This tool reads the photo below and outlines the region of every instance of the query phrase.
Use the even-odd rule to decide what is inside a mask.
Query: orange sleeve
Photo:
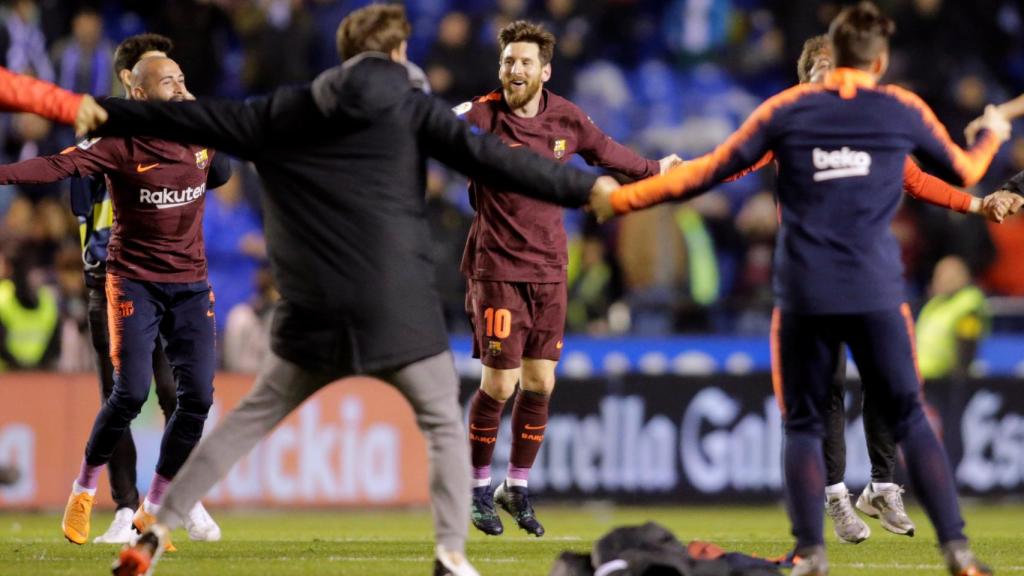
[[[612,194],[611,203],[617,215],[645,208],[669,200],[696,195],[748,167],[754,158],[762,158],[767,153],[768,137],[766,127],[780,107],[791,104],[806,94],[823,90],[822,86],[807,84],[791,88],[776,95],[757,108],[738,130],[712,152],[677,167],[661,175],[645,179],[619,188]]]
[[[31,77],[13,73],[0,66],[0,108],[10,111],[34,113],[54,121],[67,124],[73,124],[83,96],[70,92],[48,82],[41,81]]]
[[[946,129],[937,118],[932,110],[919,96],[905,89],[890,85],[883,87],[884,91],[917,114],[921,130],[917,132],[916,153],[939,169],[958,179],[962,186],[973,186],[983,177],[1001,144],[995,135],[988,131],[983,131],[973,146],[966,151],[953,142]]]
[[[904,175],[904,189],[908,195],[934,205],[954,210],[963,213],[968,212],[973,196],[962,191],[940,179],[926,173],[919,168],[916,163],[908,157],[905,162]]]
[[[772,162],[774,159],[774,153],[770,150],[753,165],[744,169],[737,173],[725,179],[724,182],[733,182],[761,169]]]

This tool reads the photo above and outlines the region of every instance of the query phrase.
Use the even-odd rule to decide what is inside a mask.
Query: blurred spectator
[[[258,213],[243,196],[241,171],[233,169],[231,179],[224,185],[214,190],[207,195],[203,225],[210,284],[215,294],[215,308],[217,319],[217,333],[223,334],[228,311],[238,304],[249,301],[253,295],[255,275],[266,256],[266,248]]]
[[[983,282],[987,289],[1000,295],[1024,297],[1024,249],[1024,217],[1011,217],[1001,224],[992,224],[988,226],[995,249],[995,259],[984,273]]]
[[[197,96],[217,95],[222,86],[222,73],[229,46],[234,38],[232,23],[220,6],[210,0],[176,0],[165,3],[164,7],[153,21],[152,31],[170,37],[174,43],[174,58],[180,65],[185,74],[190,92]]]
[[[262,362],[269,352],[270,330],[274,305],[279,297],[273,282],[272,275],[267,267],[261,267],[255,275],[255,294],[249,301],[236,304],[227,315],[226,327],[224,331],[223,360],[224,368],[229,371],[243,373],[258,373]]]
[[[474,39],[470,18],[463,12],[449,12],[440,22],[436,44],[431,47],[427,60],[426,72],[431,87],[436,95],[454,104],[485,94],[497,88],[499,84],[497,79],[498,59],[497,54],[484,48]]]
[[[608,319],[609,309],[615,297],[614,274],[607,255],[604,239],[594,230],[585,230],[583,236],[576,236],[571,239],[568,246],[569,260],[567,279],[568,302],[567,315],[567,327],[568,331],[595,335],[608,333],[610,329]]]
[[[312,63],[315,49],[313,24],[308,11],[303,10],[303,0],[254,0],[246,3],[234,12],[234,24],[244,50],[244,60],[242,78],[244,88],[251,93],[267,93],[281,84],[294,84],[309,81],[313,76]]]
[[[775,238],[778,227],[778,211],[773,195],[769,192],[762,192],[748,199],[737,216],[736,225],[743,240],[742,254],[730,300],[731,308],[736,311],[734,330],[742,334],[768,334],[773,303],[771,277]]]
[[[61,372],[86,372],[94,369],[93,351],[88,329],[87,317],[88,312],[85,281],[82,272],[82,254],[80,246],[73,242],[65,242],[57,252],[56,261],[56,278],[60,305],[59,309],[60,327],[60,353],[56,369]]]
[[[663,35],[674,54],[689,60],[699,60],[724,47],[729,40],[730,20],[733,14],[729,0],[670,0],[663,19]]]
[[[7,119],[10,129],[7,134],[3,151],[5,158],[10,162],[18,162],[53,152],[56,145],[50,141],[52,126],[48,120],[33,114],[20,113],[9,115]],[[59,185],[31,185],[21,187],[26,190],[41,191],[36,196],[42,196],[59,189]]]
[[[43,80],[53,81],[55,77],[54,71],[48,56],[46,39],[39,25],[40,11],[35,0],[14,0],[10,6],[10,11],[4,16],[9,45],[8,43],[6,55],[6,67],[15,72],[31,74]]]
[[[465,305],[466,285],[464,276],[460,272],[460,264],[464,247],[472,221],[471,217],[462,211],[444,195],[448,186],[448,173],[438,164],[432,163],[427,173],[426,213],[431,232],[431,254],[435,269],[435,282],[441,299],[444,317],[449,333],[469,332],[469,325]]]
[[[22,243],[12,242],[6,246],[10,251],[7,258],[10,268],[10,277],[0,280],[0,371],[25,370],[54,370],[60,352],[59,303],[56,291],[46,283],[47,270],[38,248],[26,242]]]
[[[544,11],[539,17],[546,28],[556,36],[557,41],[552,65],[556,72],[545,86],[556,94],[567,95],[572,92],[577,71],[585,58],[592,36],[592,27],[581,3],[577,0],[544,0]]]
[[[973,283],[969,269],[963,260],[954,255],[941,259],[935,268],[930,287],[930,298],[918,317],[916,328],[916,346],[921,376],[926,380],[942,378],[961,378],[965,377],[978,349],[978,344],[988,331],[989,317],[985,296]]]
[[[104,35],[102,17],[94,9],[86,8],[76,13],[72,22],[72,34],[56,43],[53,50],[54,60],[57,67],[57,83],[63,87],[75,92],[103,96],[110,94],[114,77],[111,73],[114,46]],[[71,127],[61,126],[56,129],[55,137],[60,148],[75,144],[75,136]]]
[[[675,221],[675,205],[661,205],[651,209],[627,215],[619,223],[616,254],[623,279],[624,299],[631,313],[631,333],[644,336],[663,336],[673,332],[674,318],[679,306],[679,294],[684,290],[688,280],[686,254],[680,231]]]
[[[68,90],[100,96],[110,94],[113,77],[111,73],[113,52],[113,45],[104,35],[103,22],[99,13],[92,9],[87,8],[78,12],[73,19],[71,35],[56,44],[53,51],[58,71],[57,83]]]

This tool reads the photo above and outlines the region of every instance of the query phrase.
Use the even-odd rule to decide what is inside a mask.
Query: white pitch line
[[[837,567],[866,570],[885,569],[898,569],[917,570],[928,569],[941,570],[945,569],[945,565],[935,564],[924,564],[876,563],[839,563],[841,564],[830,563],[830,566]],[[992,568],[999,572],[1024,572],[1024,566],[1012,566],[996,565]]]

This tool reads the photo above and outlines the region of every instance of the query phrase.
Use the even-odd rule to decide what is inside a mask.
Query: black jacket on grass
[[[113,99],[102,102],[110,117],[98,135],[147,135],[204,145],[254,162],[264,186],[265,233],[273,274],[283,299],[273,321],[272,348],[279,355],[306,368],[340,375],[390,370],[444,351],[448,346],[431,259],[430,234],[425,215],[425,163],[431,156],[472,178],[571,207],[584,205],[596,177],[540,157],[523,148],[509,148],[496,137],[475,134],[440,101],[411,88],[405,67],[377,54],[366,54],[326,72],[312,84],[278,89],[270,95],[242,102],[210,100],[172,103],[147,103]],[[331,119],[320,112],[317,102],[333,110]]]

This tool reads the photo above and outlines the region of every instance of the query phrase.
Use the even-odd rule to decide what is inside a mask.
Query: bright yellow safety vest
[[[40,362],[57,327],[59,316],[56,296],[52,288],[45,286],[40,289],[38,306],[34,309],[25,309],[16,299],[14,282],[9,280],[0,280],[0,320],[6,331],[6,341],[2,343],[13,357],[23,366],[35,366]],[[0,371],[6,370],[6,366],[0,360]]]
[[[921,376],[926,379],[941,378],[949,375],[958,362],[957,339],[980,339],[987,329],[988,312],[985,297],[981,290],[973,286],[968,286],[947,297],[934,297],[925,305],[920,314],[916,326],[916,339],[918,359]]]

